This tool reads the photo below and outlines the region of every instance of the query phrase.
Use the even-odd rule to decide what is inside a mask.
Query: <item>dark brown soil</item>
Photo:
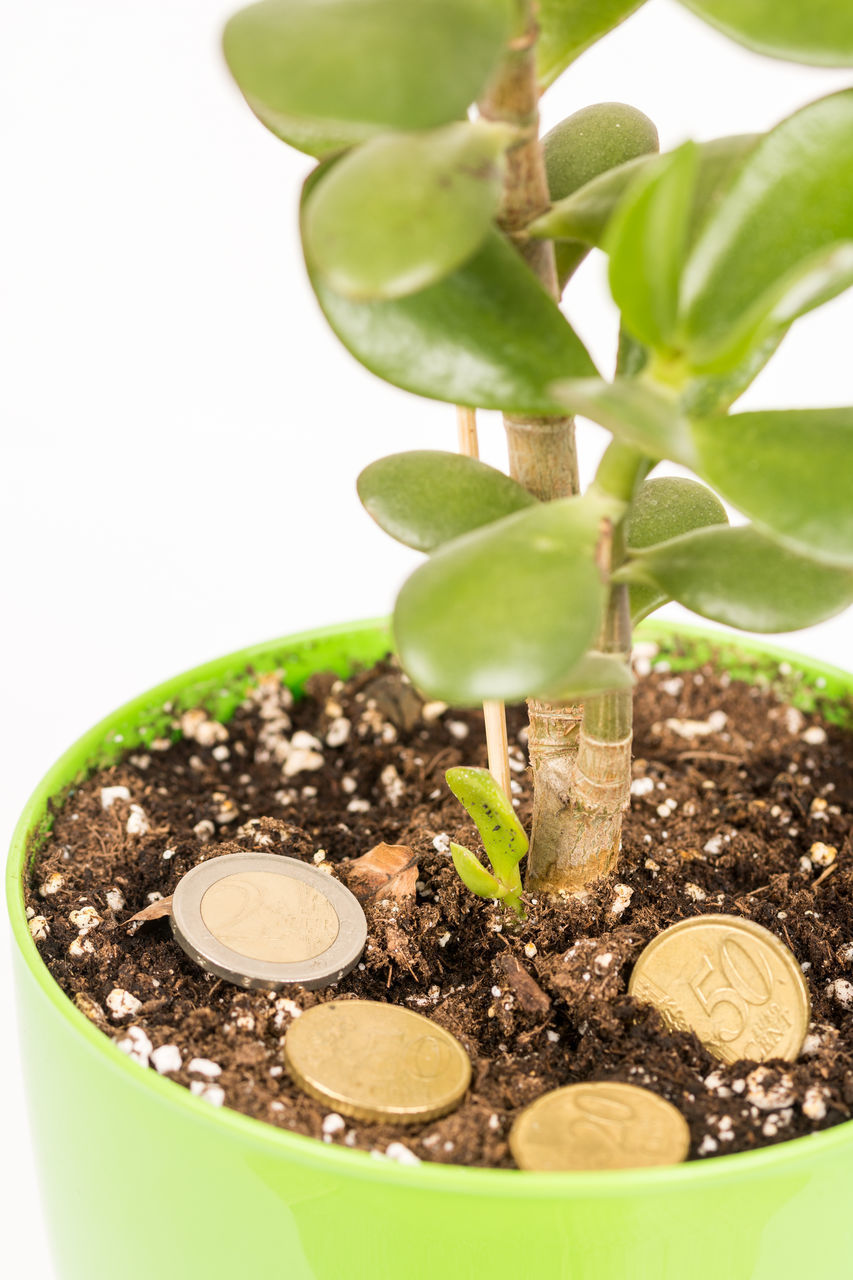
[[[181,741],[160,740],[93,777],[65,799],[28,891],[31,930],[55,979],[95,1024],[132,1054],[206,1097],[278,1126],[355,1147],[424,1160],[511,1167],[506,1138],[516,1112],[547,1089],[585,1079],[618,1079],[645,1085],[676,1104],[691,1125],[693,1159],[768,1145],[847,1120],[853,1103],[853,736],[781,702],[773,694],[704,669],[677,675],[658,669],[641,682],[636,700],[635,783],[619,873],[598,883],[586,900],[528,901],[529,918],[520,928],[500,908],[465,891],[448,856],[450,837],[478,849],[477,834],[443,782],[446,767],[485,763],[481,715],[426,707],[389,664],[341,683],[332,676],[312,677],[307,698],[294,706],[278,678],[265,676],[225,728],[199,714],[184,717]],[[369,941],[361,965],[336,988],[320,993],[247,993],[201,972],[173,942],[167,919],[128,928],[126,922],[203,859],[235,849],[261,848],[312,861],[346,882],[349,862],[381,841],[411,846],[420,864],[415,897],[368,904]],[[708,912],[728,912],[760,922],[792,948],[809,982],[815,1020],[796,1064],[721,1066],[691,1035],[668,1032],[655,1012],[625,995],[632,964],[648,940],[677,920]],[[300,1010],[331,996],[393,1001],[423,1013],[460,1037],[475,1066],[470,1094],[454,1114],[410,1130],[342,1120],[299,1092],[282,1069],[282,1043]],[[510,711],[510,738],[520,817],[530,819],[523,710]],[[105,809],[102,788],[127,788]]]

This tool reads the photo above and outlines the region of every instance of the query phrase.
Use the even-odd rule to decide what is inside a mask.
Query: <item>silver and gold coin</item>
[[[453,1035],[422,1016],[399,1006],[364,1000],[331,1001],[310,1008],[291,1024],[285,1040],[284,1061],[290,1076],[308,1094],[341,1114],[363,1120],[401,1125],[422,1123],[449,1113],[462,1100],[470,1082],[471,1066],[467,1052]]]
[[[729,1063],[744,1059],[758,1061],[780,1058],[793,1061],[799,1055],[809,1025],[810,1003],[804,976],[792,952],[774,934],[752,921],[728,915],[707,915],[684,920],[660,933],[642,952],[631,975],[628,990],[636,999],[655,1006],[671,1029],[694,1032],[712,1054]]]
[[[689,1152],[690,1132],[682,1114],[666,1100],[648,1090],[622,1082],[591,1082],[570,1085],[544,1094],[524,1110],[514,1122],[509,1138],[510,1151],[520,1169],[535,1171],[579,1171],[624,1169],[681,1163]]]
[[[244,988],[277,989],[292,982],[312,990],[337,982],[357,964],[366,943],[366,921],[363,909],[352,893],[337,880],[298,860],[277,855],[245,853],[214,857],[190,870],[177,885],[172,902],[171,927],[178,944],[202,968]]]

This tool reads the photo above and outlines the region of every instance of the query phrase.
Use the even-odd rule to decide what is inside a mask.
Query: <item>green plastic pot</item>
[[[257,1277],[302,1280],[424,1280],[531,1276],[559,1280],[792,1280],[820,1261],[823,1274],[851,1274],[853,1219],[848,1203],[853,1164],[853,1122],[765,1150],[661,1169],[590,1174],[539,1174],[435,1165],[405,1166],[279,1130],[194,1097],[179,1085],[131,1062],[71,1004],[47,971],[28,933],[21,886],[35,835],[45,829],[47,801],[92,767],[165,730],[164,701],[179,707],[202,704],[226,716],[246,690],[248,669],[284,668],[294,689],[314,670],[333,668],[342,674],[388,650],[386,624],[367,622],[286,638],[231,655],[171,680],[114,713],[82,737],[51,769],[28,803],[14,836],[6,881],[13,928],[21,1036],[44,1199],[58,1275],[65,1280],[101,1278],[211,1280]],[[695,665],[714,652],[725,669],[756,682],[787,678],[786,696],[808,709],[818,696],[830,699],[841,721],[849,708],[853,676],[782,651],[679,626],[685,653],[671,659],[673,667]],[[672,646],[668,628],[646,627],[644,636]]]

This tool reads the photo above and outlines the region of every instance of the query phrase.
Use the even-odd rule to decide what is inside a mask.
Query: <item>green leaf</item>
[[[609,170],[556,204],[527,228],[528,233],[539,238],[579,240],[599,248],[602,244],[607,226],[615,210],[633,182],[643,176],[654,174],[666,160],[666,156],[646,155]],[[697,145],[698,165],[688,238],[692,239],[705,218],[719,201],[745,158],[755,146],[760,135],[747,134],[721,138]]]
[[[548,691],[545,700],[557,702],[579,702],[590,695],[632,689],[634,684],[633,676],[628,666],[613,655],[590,650],[558,688]]]
[[[824,66],[853,66],[853,7],[845,0],[681,0],[688,8],[738,42],[770,56]]]
[[[539,79],[543,87],[547,87],[582,53],[611,29],[618,25],[640,7],[644,0],[539,0],[537,16],[540,34],[537,46],[537,67]]]
[[[435,451],[411,451],[382,458],[366,467],[357,480],[359,497],[368,512],[386,533],[408,546],[427,553],[462,535],[534,504],[536,500],[525,488],[500,471],[478,460],[455,453]]]
[[[396,298],[418,291],[445,277],[472,256],[488,234],[502,191],[503,150],[516,137],[514,130],[481,122],[464,122],[417,134],[396,134],[377,137],[348,153],[321,178],[306,201],[303,222],[305,256],[338,294],[355,299]]]
[[[462,118],[484,87],[499,60],[510,31],[509,7],[504,0],[263,0],[230,18],[222,38],[228,67],[252,110],[274,134],[301,150],[320,157],[385,131],[429,129]]]
[[[635,380],[618,378],[612,383],[593,379],[564,380],[552,386],[552,393],[565,409],[590,419],[650,457],[656,459],[667,458],[695,469],[696,455],[689,426],[676,401]]]
[[[370,370],[394,385],[424,396],[453,403],[534,415],[560,414],[561,406],[548,392],[549,383],[566,374],[584,377],[595,372],[589,355],[562,314],[517,253],[498,231],[493,231],[477,254],[456,272],[419,293],[392,301],[354,302],[335,293],[317,272],[309,272],[317,298],[332,329],[355,357]]]
[[[539,504],[444,545],[405,582],[396,604],[394,627],[400,659],[415,684],[434,696],[455,704],[475,704],[491,698],[516,699],[561,686],[595,639],[607,591],[595,559],[604,519],[618,508],[588,496]]]
[[[850,261],[845,248],[836,256],[836,248],[853,239],[853,186],[848,179],[853,131],[853,90],[846,90],[805,107],[766,135],[746,159],[730,187],[703,230],[688,259],[682,281],[682,325],[691,367],[702,369],[737,363],[744,355],[744,324],[747,344],[765,339],[773,324],[783,324],[850,284]]]
[[[658,151],[659,143],[657,129],[651,120],[635,108],[617,101],[591,105],[566,118],[542,138],[549,193],[552,202],[561,201],[606,171],[622,165],[639,156]],[[588,252],[588,247],[578,242],[559,242],[555,247],[557,270],[561,289]]]
[[[621,312],[623,323],[634,336],[655,349],[669,348],[676,324],[680,275],[687,248],[687,238],[697,166],[696,147],[687,143],[661,161],[654,171],[639,177],[617,209],[609,226],[604,247],[610,258],[609,273],[611,292]]]
[[[501,888],[494,876],[485,869],[473,853],[465,847],[452,842],[450,848],[452,859],[456,870],[466,887],[476,895],[486,898],[500,898]]]
[[[725,412],[743,393],[776,352],[785,335],[785,329],[778,329],[752,349],[744,360],[726,372],[705,374],[691,377],[684,388],[680,398],[681,409],[686,416],[697,418],[714,416]]]
[[[798,630],[829,618],[853,603],[853,571],[814,562],[772,541],[750,526],[701,529],[639,552],[614,575],[614,579],[651,586],[700,615],[737,628],[761,633]]]
[[[457,767],[446,771],[445,777],[452,792],[462,804],[477,827],[488,857],[497,876],[507,887],[512,887],[518,864],[528,851],[528,839],[511,803],[488,769]]]
[[[695,422],[692,431],[699,458],[698,471],[728,500],[770,535],[802,553],[832,564],[853,567],[853,408],[829,409],[753,412]]]
[[[655,477],[645,480],[638,490],[626,520],[626,538],[628,549],[634,551],[666,541],[698,528],[728,523],[728,517],[722,504],[711,490],[696,481],[678,477]],[[655,587],[635,584],[630,587],[630,604],[632,623],[636,623],[667,601],[668,597]]]

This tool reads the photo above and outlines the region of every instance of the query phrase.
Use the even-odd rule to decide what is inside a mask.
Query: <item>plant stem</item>
[[[538,87],[535,65],[536,26],[530,0],[520,0],[518,34],[479,107],[482,117],[508,123],[525,132],[526,138],[509,152],[499,223],[556,302],[560,295],[552,241],[528,241],[521,233],[526,225],[549,206],[549,196],[543,151],[539,137]],[[561,853],[567,837],[564,818],[572,788],[582,711],[579,705],[552,703],[529,699],[529,747],[534,786],[534,812],[529,866],[563,864]],[[510,474],[543,502],[578,494],[579,490],[574,421],[571,417],[525,417],[509,414],[503,416],[508,445]]]
[[[548,845],[534,840],[527,867],[527,888],[541,891],[577,891],[614,868],[621,844],[622,815],[630,800],[632,724],[632,694],[629,688],[591,696],[585,704],[577,739],[577,750],[567,787],[550,798],[549,818],[560,830],[560,839]],[[649,460],[630,447],[614,440],[605,451],[596,476],[594,487],[628,504],[649,468]],[[610,590],[596,651],[630,662],[631,628],[627,586],[615,583]],[[610,544],[610,569],[616,568],[625,558],[624,522],[613,528]]]

